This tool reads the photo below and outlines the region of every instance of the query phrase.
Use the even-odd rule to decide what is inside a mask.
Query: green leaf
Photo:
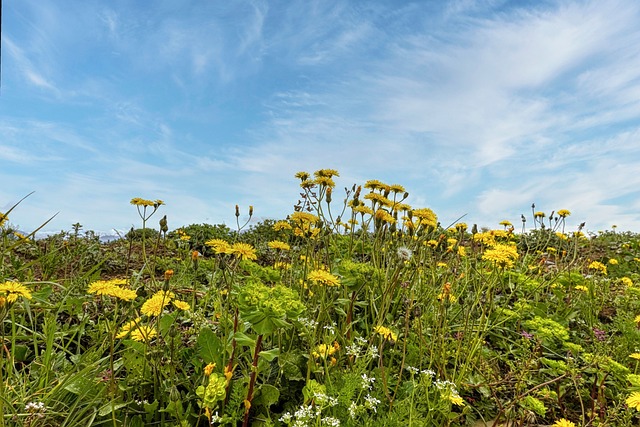
[[[127,406],[127,403],[123,402],[116,403],[114,402],[109,402],[100,408],[98,412],[99,416],[104,416],[109,414],[114,411],[116,411],[121,408]]]
[[[256,406],[262,405],[267,407],[274,404],[278,402],[280,395],[279,389],[274,386],[268,384],[264,384],[259,388],[259,393],[253,401]]]
[[[210,328],[203,328],[200,332],[197,341],[197,353],[205,363],[222,363],[223,349],[221,341]]]
[[[275,348],[267,351],[261,351],[259,354],[260,357],[265,359],[266,361],[271,362],[276,358],[278,357],[280,353],[280,349],[279,348]]]
[[[234,335],[237,344],[243,346],[255,347],[256,341],[256,340],[248,336],[242,332],[236,332]]]

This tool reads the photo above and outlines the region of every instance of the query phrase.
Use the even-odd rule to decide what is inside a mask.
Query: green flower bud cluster
[[[211,408],[215,407],[216,403],[224,399],[226,395],[226,380],[224,376],[213,372],[208,378],[208,383],[206,387],[200,385],[196,390],[196,395],[202,399],[202,407],[206,407]]]
[[[272,332],[279,327],[287,327],[291,325],[285,320],[288,318],[296,318],[304,311],[305,307],[298,297],[297,293],[281,284],[270,287],[255,279],[249,281],[241,287],[238,293],[238,298],[239,308],[242,318],[250,323],[256,332],[263,334]]]

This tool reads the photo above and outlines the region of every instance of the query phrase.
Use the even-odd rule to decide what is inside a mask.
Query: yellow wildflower
[[[284,242],[276,240],[268,242],[268,246],[269,248],[279,250],[290,250],[290,245]]]
[[[231,245],[226,241],[222,239],[211,239],[207,241],[206,240],[205,245],[212,248],[213,251],[218,254],[226,254],[231,253]]]
[[[507,244],[497,244],[490,249],[486,250],[481,259],[495,263],[495,265],[505,268],[509,268],[513,267],[514,263],[519,257],[516,246]]]
[[[589,264],[588,268],[591,269],[599,271],[603,274],[606,275],[607,273],[607,268],[603,263],[596,261],[594,261]]]
[[[236,256],[243,260],[253,260],[258,259],[254,248],[250,244],[238,242],[239,243],[234,243],[231,247],[231,253]]]
[[[640,392],[635,391],[625,401],[628,406],[637,409],[635,410],[640,410]]]
[[[623,284],[628,287],[629,287],[633,286],[633,282],[630,278],[625,276],[620,279]]]
[[[574,289],[585,292],[588,292],[588,288],[586,286],[582,285],[576,285]]]
[[[141,342],[149,341],[157,336],[157,331],[154,327],[147,325],[141,325],[137,328],[132,330],[131,331],[130,335],[133,340]]]
[[[32,299],[31,293],[26,286],[18,282],[6,281],[0,285],[0,294],[3,294],[3,298],[5,302],[11,303],[15,302],[19,297],[23,297],[28,300]]]
[[[633,353],[629,355],[629,357],[637,360],[640,360],[640,353]]]
[[[397,341],[397,334],[390,329],[386,327],[382,326],[377,326],[374,328],[374,332],[382,336],[386,339],[393,342]]]
[[[210,376],[214,369],[215,369],[216,365],[215,363],[210,363],[205,366],[204,371],[203,371],[205,376]]]
[[[567,218],[566,217],[571,215],[571,213],[569,210],[563,209],[561,209],[557,211],[558,216],[559,216],[563,218]]]
[[[173,300],[172,303],[175,307],[181,310],[186,311],[190,309],[190,305],[187,302],[179,300]]]
[[[120,287],[123,285],[127,285],[127,279],[112,279],[110,280],[102,280],[91,283],[87,290],[88,293],[99,295],[111,296],[126,301],[131,301],[137,297],[136,291]]]
[[[307,279],[315,284],[320,286],[324,286],[335,287],[340,286],[340,282],[338,277],[323,269],[316,269],[308,273]]]
[[[617,259],[613,258],[609,259],[608,263],[611,265],[618,265],[619,263]]]
[[[174,292],[168,291],[158,291],[149,299],[142,305],[141,309],[141,313],[148,316],[159,316],[163,310],[170,302],[175,296]]]
[[[554,423],[551,427],[576,427],[576,425],[572,422],[563,418]]]
[[[139,317],[127,323],[122,326],[119,333],[116,335],[116,339],[121,339],[125,337],[130,333],[132,329],[137,328],[139,324],[140,326],[141,318]]]
[[[458,406],[463,406],[465,405],[464,400],[461,396],[452,393],[449,397],[450,402]]]
[[[273,228],[275,231],[286,230],[291,230],[292,228],[290,224],[286,221],[280,220],[273,224]]]
[[[314,358],[325,358],[334,354],[341,348],[337,344],[335,341],[333,345],[321,344],[317,345],[311,354]]]
[[[132,198],[130,202],[132,205],[141,206],[157,207],[165,204],[163,201],[158,199],[154,201],[140,198]]]

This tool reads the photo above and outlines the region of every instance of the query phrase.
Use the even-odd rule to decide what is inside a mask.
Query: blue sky
[[[431,207],[445,226],[466,214],[465,223],[496,227],[503,218],[520,225],[520,213],[531,215],[531,203],[544,212],[568,208],[570,230],[585,220],[588,230],[640,230],[640,2],[633,0],[554,1],[440,0],[414,2],[371,0],[174,1],[24,0],[3,2],[2,77],[0,108],[0,210],[5,210],[26,194],[36,191],[13,212],[11,222],[28,231],[59,211],[47,230],[69,230],[76,221],[95,231],[125,230],[141,224],[130,198],[164,199],[160,213],[168,215],[170,228],[193,223],[235,223],[234,206],[239,204],[244,215],[253,204],[256,219],[283,218],[292,211],[299,193],[294,173],[332,167],[340,172],[334,201],[340,202],[341,189],[373,179],[406,187],[412,207]]]

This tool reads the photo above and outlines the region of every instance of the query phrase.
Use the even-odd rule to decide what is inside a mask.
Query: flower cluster
[[[482,257],[482,259],[493,263],[499,267],[504,268],[511,268],[519,257],[516,245],[502,244],[498,243],[491,248],[486,250]]]
[[[93,282],[88,286],[87,292],[91,294],[101,295],[114,297],[126,301],[133,301],[137,296],[136,291],[124,288],[122,286],[128,283],[126,279],[113,279],[109,280],[101,280]]]

